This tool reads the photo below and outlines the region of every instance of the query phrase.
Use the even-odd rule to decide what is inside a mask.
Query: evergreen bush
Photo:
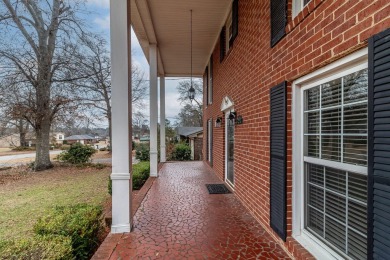
[[[58,156],[58,160],[63,162],[67,162],[73,164],[80,164],[87,163],[96,151],[93,147],[80,144],[81,143],[74,143],[69,149],[69,150],[63,152]]]
[[[182,161],[191,160],[191,150],[190,146],[184,143],[179,143],[177,144],[176,144],[174,149],[172,153],[172,159],[175,160]]]
[[[30,260],[50,259],[57,260],[68,260],[75,259],[72,253],[72,245],[70,237],[58,236],[48,235],[50,236],[41,236],[37,235],[32,237],[26,237],[9,241],[0,241],[0,259]]]
[[[78,205],[62,207],[56,207],[45,216],[40,218],[34,226],[34,231],[37,235],[46,236],[51,235],[68,237],[71,241],[73,257],[77,259],[89,259],[99,245],[99,236],[103,230],[102,213],[102,207],[83,204]]]
[[[141,161],[149,161],[150,159],[150,150],[148,142],[147,144],[145,144],[141,143],[136,146],[136,159],[140,160]]]

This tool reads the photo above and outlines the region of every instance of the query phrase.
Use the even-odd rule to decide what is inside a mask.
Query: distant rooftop
[[[187,137],[193,134],[198,133],[203,131],[203,127],[178,127],[177,129],[177,133],[178,135]]]
[[[73,135],[68,137],[67,137],[63,140],[86,140],[95,139],[95,138],[88,135]]]

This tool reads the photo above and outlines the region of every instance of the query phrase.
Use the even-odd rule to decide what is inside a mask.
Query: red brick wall
[[[213,105],[204,106],[204,125],[206,130],[207,120],[212,117],[214,121],[219,116],[223,117],[220,107],[223,97],[227,95],[234,101],[234,107],[238,115],[243,115],[244,123],[235,127],[235,193],[242,202],[261,223],[272,233],[269,223],[269,89],[284,80],[288,80],[288,195],[288,236],[291,236],[292,224],[292,148],[291,87],[292,81],[350,53],[366,46],[368,37],[390,27],[390,0],[350,0],[313,0],[292,20],[291,12],[292,0],[288,4],[289,13],[285,36],[274,48],[270,48],[270,1],[239,0],[239,32],[232,48],[222,62],[219,61],[219,41],[216,45],[213,54],[214,73],[213,78]],[[220,179],[224,180],[224,128],[225,124],[224,119],[221,128],[213,128],[213,168]],[[291,237],[285,245],[290,252],[299,258],[310,256]],[[204,155],[207,141],[204,137]]]
[[[194,160],[202,160],[203,158],[202,147],[203,149],[203,138],[201,137],[199,138],[194,138]]]

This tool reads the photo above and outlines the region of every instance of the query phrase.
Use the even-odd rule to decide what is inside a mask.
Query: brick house
[[[324,259],[386,259],[390,254],[390,239],[386,236],[390,230],[390,123],[390,2],[378,0],[367,1],[321,0],[283,0],[261,1],[242,0],[226,1],[198,1],[194,3],[170,0],[166,1],[138,1],[129,5],[124,1],[110,12],[122,13],[111,20],[113,42],[121,45],[122,52],[113,54],[113,85],[128,82],[125,76],[119,75],[120,67],[128,66],[127,57],[119,59],[128,43],[125,37],[120,42],[114,38],[129,30],[127,21],[130,15],[133,27],[150,64],[151,86],[151,176],[157,176],[157,116],[157,79],[160,75],[161,115],[165,115],[164,76],[202,76],[204,81],[204,128],[203,149],[204,159],[220,179],[226,183],[249,211],[294,257],[301,259],[313,257]],[[121,195],[128,193],[123,187],[123,170],[112,173],[114,189],[122,189],[113,200],[113,207],[126,214],[125,201],[119,202]],[[189,23],[190,9],[194,16],[194,68],[189,68]],[[121,232],[121,216],[118,212],[117,221],[113,220],[112,232]],[[127,90],[118,88],[114,97],[123,102]],[[114,151],[113,164],[121,164],[120,158],[115,159]],[[114,110],[123,111],[119,104]]]

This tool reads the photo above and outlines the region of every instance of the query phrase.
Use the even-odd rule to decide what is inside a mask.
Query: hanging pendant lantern
[[[193,51],[192,44],[193,46],[192,37],[192,33],[193,35],[192,28],[192,10],[190,10],[190,42],[191,46],[190,50],[191,60],[191,86],[188,92],[188,98],[190,99],[191,103],[195,98],[195,89],[193,87],[193,80],[192,76],[193,72],[192,73],[193,67]]]

